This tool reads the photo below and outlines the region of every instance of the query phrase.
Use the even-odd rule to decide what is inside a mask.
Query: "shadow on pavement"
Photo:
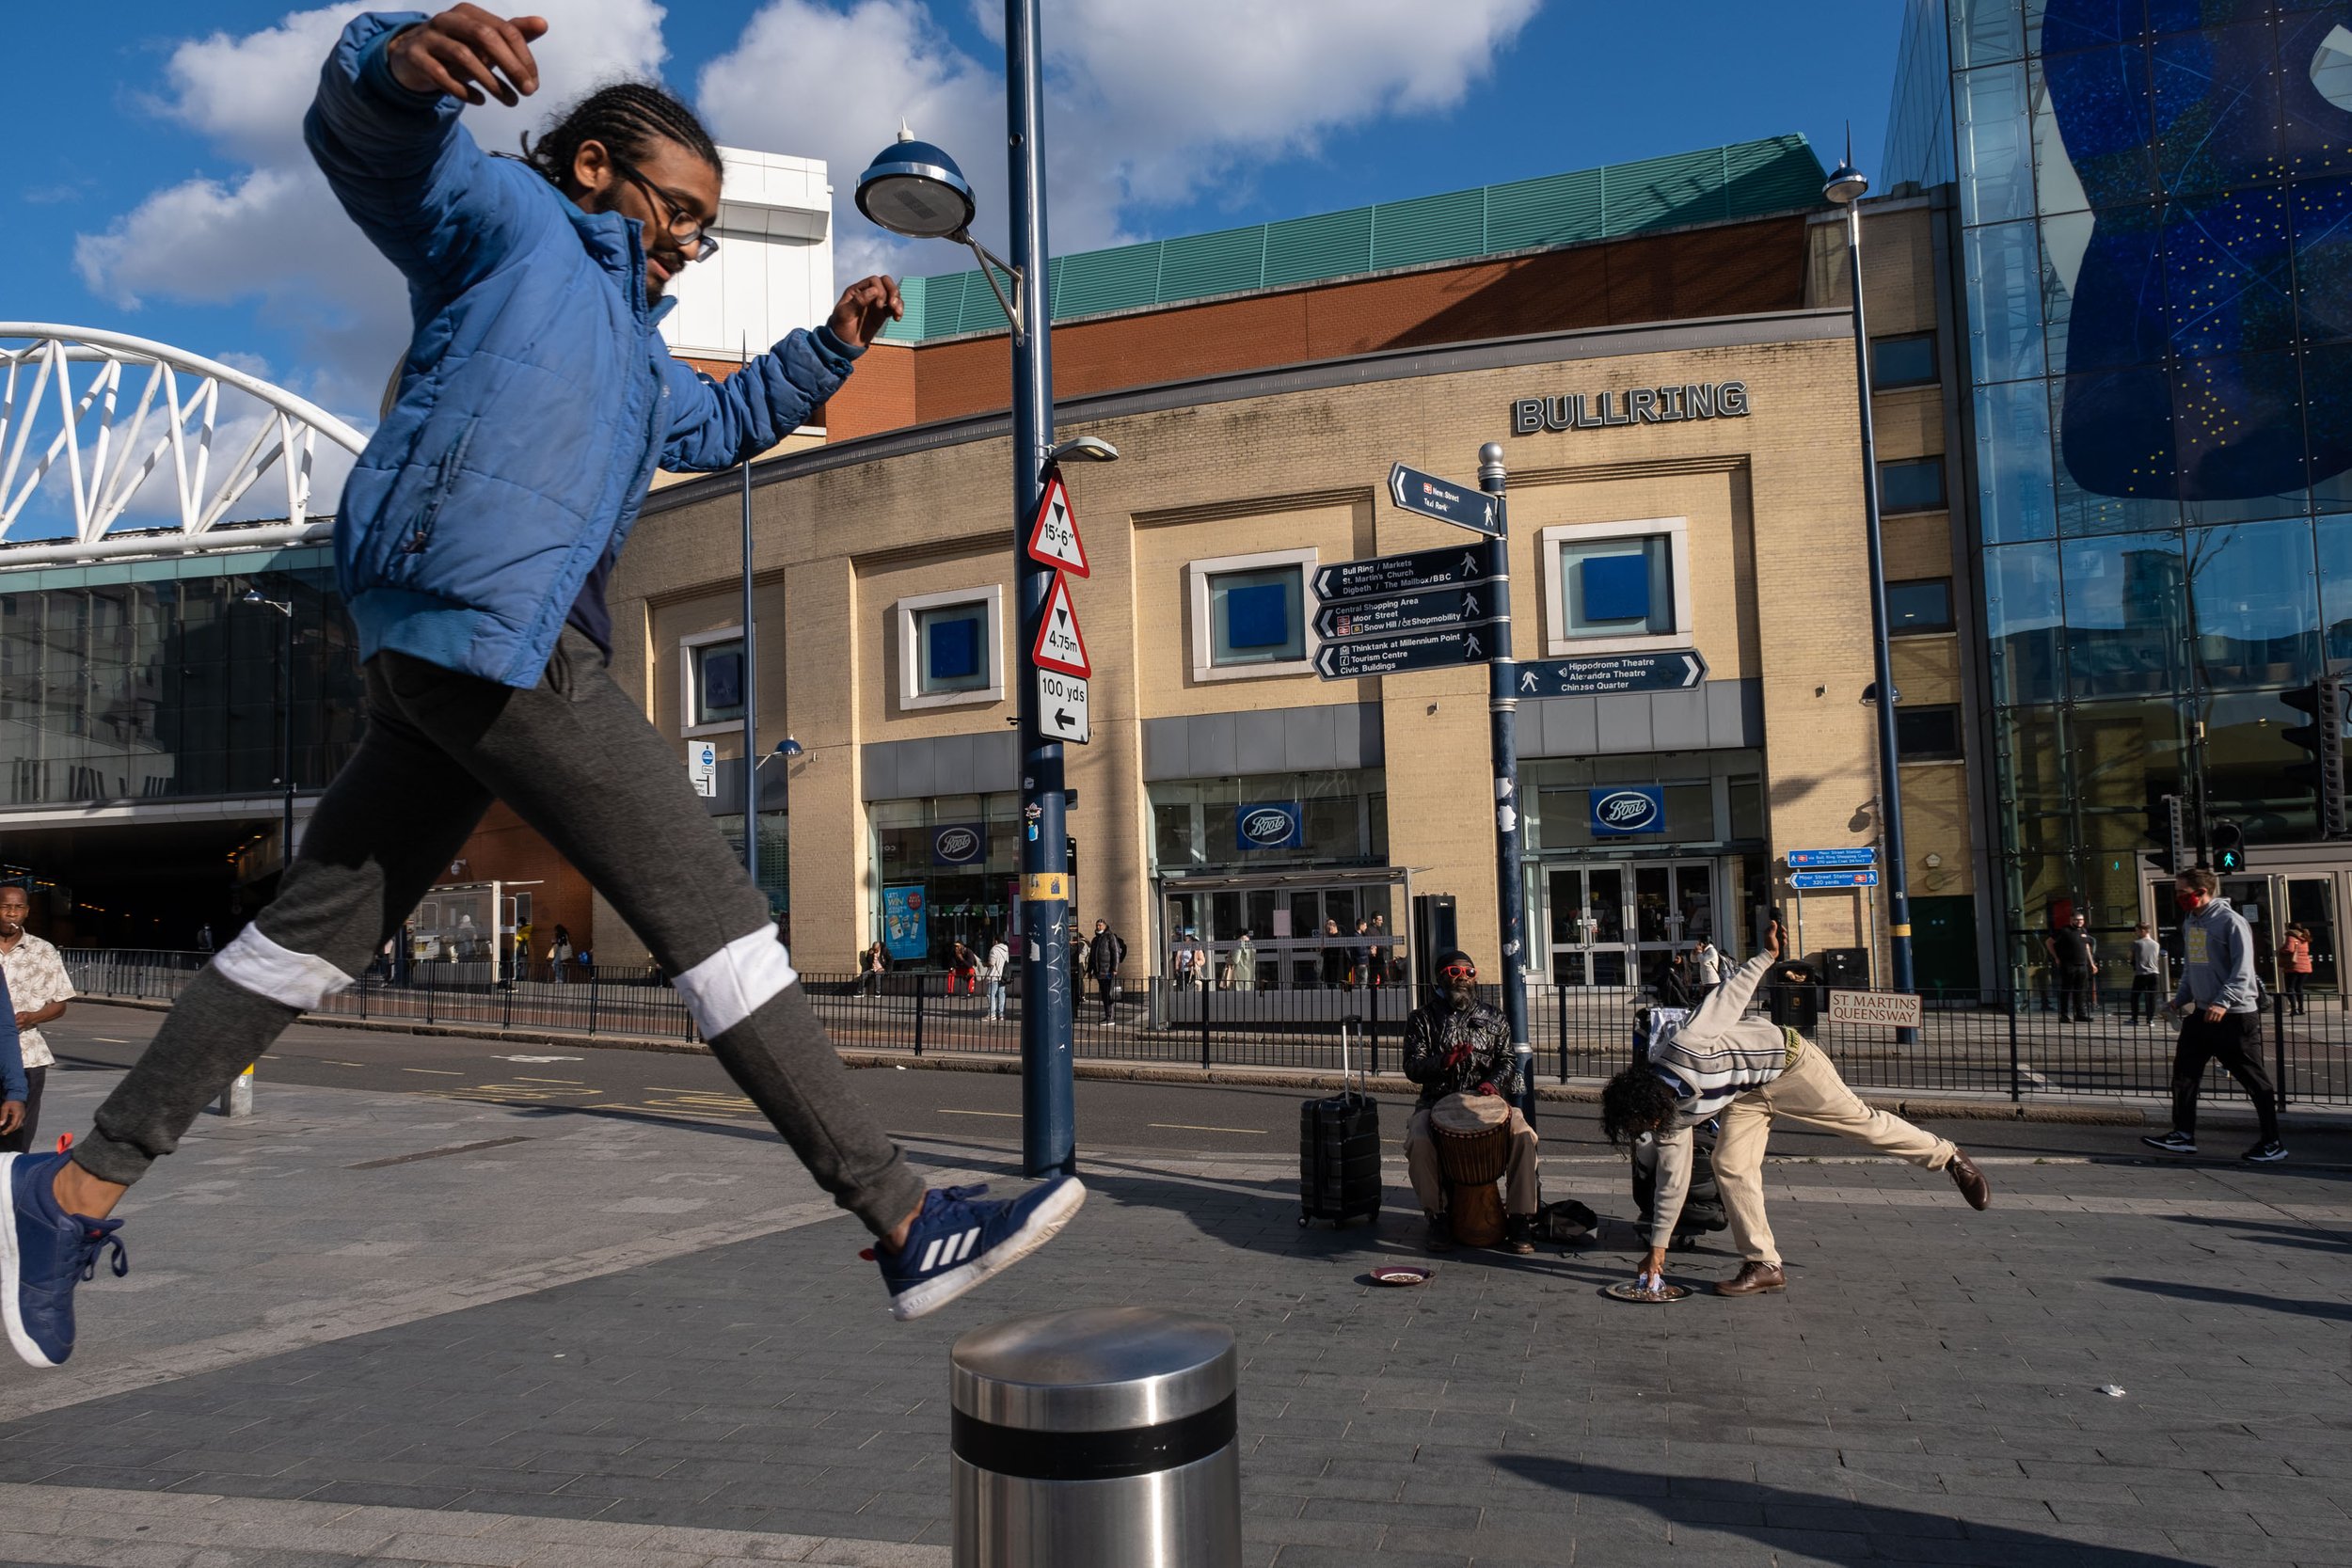
[[[1756,1482],[1707,1480],[1704,1498],[1659,1495],[1669,1480],[1617,1468],[1508,1452],[1492,1456],[1499,1468],[1573,1496],[1590,1495],[1650,1509],[1664,1521],[1697,1529],[1749,1537],[1766,1549],[1801,1555],[1807,1561],[1882,1564],[1890,1559],[2017,1568],[2151,1568],[2192,1560],[2087,1544],[2025,1529],[1974,1522],[1945,1514],[1852,1502],[1845,1498]]]
[[[2352,1305],[2305,1300],[2166,1281],[2110,1277],[2099,1283],[2133,1291],[2210,1305],[2257,1308],[2296,1316],[2352,1322]]]
[[[2234,1240],[2278,1245],[2296,1249],[2333,1253],[2352,1251],[2352,1229],[2336,1229],[2199,1215],[2172,1215],[2173,1222],[2231,1231]]]

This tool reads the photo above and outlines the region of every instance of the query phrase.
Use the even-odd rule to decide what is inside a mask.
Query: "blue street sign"
[[[1591,696],[1614,693],[1689,689],[1705,680],[1709,669],[1703,657],[1692,649],[1663,652],[1589,656],[1564,659],[1533,661],[1518,665],[1517,694],[1521,697]]]
[[[1792,873],[1789,879],[1792,889],[1803,890],[1875,887],[1879,881],[1879,873],[1875,870],[1843,870],[1839,871],[1801,871]]]
[[[1500,534],[1495,500],[1473,485],[1459,485],[1398,463],[1392,467],[1389,483],[1391,499],[1398,507],[1454,524],[1490,537]]]
[[[1435,590],[1329,606],[1318,610],[1314,622],[1317,638],[1327,640],[1455,626],[1486,620],[1493,613],[1493,594],[1485,584],[1466,588]]]
[[[1431,588],[1464,585],[1487,578],[1486,553],[1480,546],[1465,546],[1343,562],[1317,568],[1312,585],[1316,599],[1327,606],[1334,601],[1406,593]]]
[[[1791,850],[1787,853],[1787,863],[1790,868],[1820,867],[1851,867],[1873,866],[1878,863],[1876,847],[1854,847],[1836,848]]]
[[[1322,642],[1313,660],[1319,675],[1327,679],[1344,679],[1485,662],[1493,657],[1497,640],[1492,622],[1467,626]]]

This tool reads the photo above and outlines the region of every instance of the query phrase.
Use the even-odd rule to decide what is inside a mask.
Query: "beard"
[[[1466,1008],[1476,1001],[1476,986],[1474,981],[1456,981],[1448,983],[1445,989],[1445,994],[1451,1006],[1458,1008]]]

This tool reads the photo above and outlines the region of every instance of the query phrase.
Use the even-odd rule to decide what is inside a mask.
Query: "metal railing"
[[[1757,1006],[1817,1040],[1856,1088],[2042,1100],[2069,1096],[2168,1096],[2177,1025],[2122,996],[2107,999],[2087,1022],[2066,1022],[2031,993],[1940,991],[1925,998],[1916,1043],[1900,1043],[1893,1028],[1833,1021],[1826,987],[1765,988]],[[1400,986],[1238,991],[1141,977],[1123,982],[1106,1002],[1092,981],[1075,988],[1075,1052],[1081,1059],[1337,1072],[1345,1048],[1351,1067],[1399,1072],[1410,988]],[[486,966],[433,962],[369,974],[316,1009],[323,1016],[691,1042],[700,1038],[682,1001],[656,969],[598,966],[494,983]],[[836,1045],[846,1048],[1018,1057],[1022,1002],[1017,974],[1009,976],[1001,1021],[993,1017],[988,985],[938,972],[899,971],[877,977],[803,973],[803,990]],[[1542,1080],[1564,1083],[1602,1080],[1629,1062],[1634,1008],[1651,998],[1629,990],[1530,984],[1530,1033]],[[2352,1013],[2344,997],[2315,992],[2298,1015],[2282,996],[2265,996],[2265,1062],[2288,1102],[2352,1104]],[[170,1001],[204,962],[203,954],[70,949],[64,955],[77,989],[92,996]]]

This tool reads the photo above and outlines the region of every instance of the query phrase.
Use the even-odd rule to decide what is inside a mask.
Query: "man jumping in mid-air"
[[[0,1227],[0,1314],[16,1352],[36,1367],[61,1364],[73,1349],[72,1289],[110,1245],[115,1274],[127,1268],[111,1211],[205,1106],[300,1013],[353,981],[454,855],[494,798],[503,800],[605,893],[675,982],[714,1053],[835,1200],[866,1223],[898,1318],[931,1311],[1051,1239],[1084,1200],[1075,1179],[1057,1179],[1010,1202],[976,1201],[978,1188],[927,1190],[856,1096],[805,999],[767,910],[656,730],[606,673],[612,633],[604,588],[656,468],[720,470],[773,447],[835,389],[900,301],[886,277],[852,284],[817,332],[795,331],[721,386],[671,358],[657,330],[670,281],[714,249],[722,160],[693,113],[659,87],[628,83],[594,92],[515,159],[487,158],[458,122],[463,106],[534,93],[540,18],[502,19],[468,3],[437,15],[365,15],[349,24],[325,65],[305,138],[343,208],[407,279],[415,329],[389,410],[353,470],[336,521],[338,578],[366,662],[368,727],[358,752],[323,798],[277,898],[192,981],[145,1054],[96,1112],[94,1130],[66,1155],[0,1157],[14,1223]]]

